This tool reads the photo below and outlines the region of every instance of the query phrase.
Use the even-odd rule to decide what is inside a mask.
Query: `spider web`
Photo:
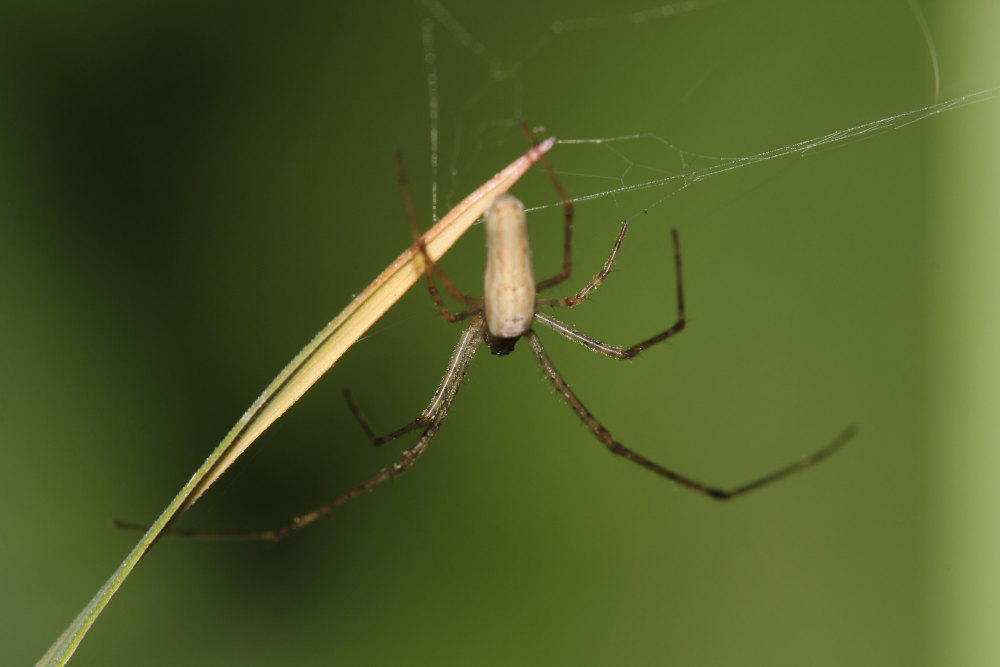
[[[888,70],[885,75],[900,80],[912,77],[915,83],[910,96],[915,102],[933,100],[885,113],[886,104],[872,104],[870,110],[858,112],[862,95],[880,75],[845,71],[845,80],[858,80],[859,99],[832,99],[831,115],[836,120],[838,107],[849,108],[830,129],[764,149],[724,155],[686,140],[683,147],[669,120],[632,121],[632,109],[650,104],[651,90],[671,87],[670,80],[677,76],[692,81],[675,102],[677,107],[699,109],[701,89],[723,69],[733,67],[734,51],[727,49],[723,38],[681,63],[670,60],[671,50],[651,51],[648,45],[675,41],[684,50],[683,32],[695,21],[699,30],[712,29],[713,22],[723,28],[738,8],[721,0],[691,0],[614,14],[572,18],[539,16],[532,24],[512,30],[501,25],[478,26],[486,35],[477,34],[449,7],[435,0],[418,2],[424,16],[421,27],[429,105],[429,143],[432,215],[435,220],[474,183],[466,174],[502,145],[508,154],[522,141],[515,119],[540,120],[532,92],[539,89],[534,70],[558,73],[540,88],[586,90],[598,95],[610,83],[629,73],[645,77],[639,95],[622,106],[622,114],[602,119],[601,128],[615,132],[607,136],[564,136],[560,128],[535,127],[536,131],[557,135],[557,170],[576,204],[644,192],[623,211],[626,217],[662,204],[667,198],[708,178],[788,156],[803,156],[897,131],[940,114],[1000,97],[1000,87],[989,87],[942,97],[940,68],[931,26],[915,0],[900,0],[879,9],[893,12],[899,38],[908,44],[907,77]],[[636,42],[634,50],[606,55],[609,71],[595,73],[572,61],[581,44],[598,49],[603,38],[623,34]],[[550,194],[548,202],[531,202],[528,211],[559,206]],[[836,33],[826,36],[829,48],[847,48]],[[823,83],[817,76],[809,83],[813,95],[822,95]],[[824,30],[818,26],[814,34],[800,34],[798,38],[824,40]],[[771,11],[788,17],[788,9],[776,5]]]

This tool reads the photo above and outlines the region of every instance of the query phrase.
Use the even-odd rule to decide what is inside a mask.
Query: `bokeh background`
[[[608,455],[552,392],[526,349],[502,360],[481,352],[441,433],[415,469],[284,543],[266,544],[162,540],[127,581],[76,654],[76,665],[988,665],[997,652],[997,627],[996,427],[996,171],[998,102],[986,102],[871,136],[697,181],[593,199],[577,206],[576,287],[600,267],[622,217],[634,223],[610,282],[565,319],[607,341],[631,344],[674,321],[667,230],[677,225],[684,243],[689,331],[629,363],[614,363],[543,331],[551,355],[586,403],[622,442],[695,478],[735,485],[815,449],[853,422],[861,432],[845,451],[816,469],[732,504],[713,503]],[[936,55],[942,100],[1000,85],[999,61],[987,49],[1000,17],[990,2],[921,2],[935,49],[906,1],[721,3],[660,20],[632,20],[648,4],[569,2],[445,5],[448,13],[404,3],[5,3],[0,28],[0,542],[0,644],[4,665],[35,661],[128,552],[137,537],[113,530],[112,518],[149,522],[158,513],[280,367],[410,242],[390,162],[393,148],[403,148],[425,225],[432,216],[427,84],[421,33],[430,19],[439,67],[442,155],[439,214],[525,149],[517,117],[568,140],[650,134],[633,142],[556,146],[550,158],[574,197],[718,163],[712,156],[752,155],[934,103]],[[460,329],[439,320],[424,290],[414,289],[182,519],[186,527],[266,527],[320,503],[391,461],[399,448],[371,449],[339,395],[351,386],[378,430],[388,431],[417,415],[435,387]],[[531,206],[538,273],[554,272],[559,256],[559,209],[540,171],[514,190]],[[459,283],[480,291],[482,230],[473,229],[444,262]]]

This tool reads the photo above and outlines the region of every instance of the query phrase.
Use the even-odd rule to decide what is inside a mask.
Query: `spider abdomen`
[[[536,293],[534,273],[523,205],[518,199],[508,193],[497,197],[485,216],[487,254],[484,293],[484,307],[488,331],[495,337],[516,339],[529,329],[534,318]]]

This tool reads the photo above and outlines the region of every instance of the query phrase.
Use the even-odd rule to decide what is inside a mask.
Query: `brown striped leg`
[[[461,378],[455,379],[463,358],[462,348],[467,344],[473,345],[470,354],[475,352],[475,344],[465,342],[470,335],[475,341],[476,331],[481,339],[484,321],[481,316],[469,324],[457,345],[443,377],[431,400],[419,417],[383,437],[375,434],[368,421],[356,403],[349,389],[344,389],[344,396],[352,413],[372,443],[377,446],[390,442],[411,431],[433,422],[447,400],[450,406],[450,397],[457,388],[451,386],[456,382],[461,382]],[[464,375],[465,369],[460,371]]]
[[[392,441],[405,434],[422,426],[429,424],[433,419],[433,415],[428,415],[426,410],[417,418],[400,428],[386,435],[378,436],[375,434],[368,421],[354,400],[352,392],[348,389],[344,389],[344,396],[353,415],[371,441],[373,445],[378,446]]]
[[[609,345],[576,331],[564,323],[541,312],[535,314],[535,320],[548,327],[567,338],[603,355],[616,359],[626,359],[634,357],[642,351],[681,332],[686,327],[686,320],[679,238],[676,230],[672,230],[678,317],[677,321],[666,330],[652,337],[626,348]],[[592,290],[604,279],[599,273],[595,285],[594,281],[580,292],[586,298],[588,288]],[[606,267],[613,262],[617,247],[617,243]],[[619,234],[619,242],[623,234]]]
[[[351,500],[370,490],[377,485],[406,471],[425,450],[449,411],[482,338],[486,320],[477,315],[464,331],[454,351],[442,380],[424,414],[429,416],[425,429],[416,443],[404,450],[400,459],[358,485],[323,505],[293,518],[290,522],[276,528],[259,530],[220,530],[168,529],[162,534],[210,539],[278,540],[310,524]],[[118,528],[131,531],[144,532],[147,527],[116,521]]]
[[[611,452],[694,491],[719,500],[728,500],[763,487],[822,461],[844,445],[856,432],[854,425],[849,427],[830,443],[815,452],[759,478],[731,489],[724,489],[707,485],[664,467],[629,449],[614,439],[610,432],[599,423],[570,388],[552,363],[537,336],[530,329],[525,335],[546,376],[585,425]]]
[[[547,279],[538,282],[536,286],[536,293],[561,283],[570,277],[572,270],[572,232],[574,213],[574,208],[568,197],[566,192],[556,176],[547,156],[543,155],[539,161],[549,178],[563,206],[564,227],[563,254],[562,264],[559,273]],[[520,127],[533,147],[538,143],[533,131],[523,121]]]
[[[536,304],[540,307],[573,307],[586,299],[596,288],[600,286],[610,273],[612,269],[628,227],[627,221],[622,221],[621,227],[611,252],[602,269],[589,283],[574,296],[565,298],[549,298],[537,299]]]
[[[427,287],[442,317],[449,322],[454,322],[466,319],[479,311],[482,306],[482,300],[462,294],[441,268],[430,258],[422,241],[411,191],[404,167],[401,153],[397,150],[395,157],[398,181],[404,202],[404,205],[412,236],[422,256],[424,263]],[[452,313],[444,303],[433,278],[434,274],[438,275],[450,296],[457,301],[475,307],[459,313]]]

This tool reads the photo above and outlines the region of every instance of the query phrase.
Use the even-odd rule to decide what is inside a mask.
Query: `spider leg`
[[[370,490],[378,484],[399,475],[410,467],[425,449],[437,431],[443,419],[442,415],[429,424],[421,436],[415,444],[403,451],[401,458],[350,490],[317,508],[294,517],[290,522],[271,529],[243,530],[167,529],[161,534],[206,539],[235,540],[254,540],[277,541],[310,524],[351,500]],[[122,522],[116,522],[117,527],[124,530],[138,532],[146,531],[146,527]]]
[[[407,433],[422,426],[429,424],[432,420],[432,416],[428,416],[425,412],[415,419],[405,425],[390,433],[382,436],[376,436],[367,419],[362,412],[355,401],[352,392],[348,389],[344,389],[344,396],[353,415],[359,423],[365,433],[371,441],[373,445],[378,446],[390,442]]]
[[[854,436],[856,429],[852,424],[832,441],[820,449],[770,473],[731,489],[725,489],[707,485],[664,467],[635,452],[616,441],[608,430],[598,422],[570,388],[549,358],[536,334],[529,330],[525,335],[546,376],[585,425],[611,452],[694,491],[719,500],[728,500],[763,487],[822,461],[844,445]]]
[[[397,150],[395,158],[398,181],[404,202],[407,217],[413,238],[423,258],[428,289],[442,317],[449,322],[454,322],[463,320],[478,312],[482,304],[482,300],[462,294],[447,275],[430,257],[422,240],[416,214],[416,210],[413,200],[401,153]],[[450,296],[457,301],[475,307],[468,310],[453,314],[444,303],[433,278],[434,274],[438,276]]]
[[[426,427],[418,440],[403,452],[399,460],[382,469],[376,474],[330,501],[312,510],[296,516],[288,523],[271,529],[255,530],[224,530],[168,529],[162,534],[212,539],[278,540],[308,525],[388,479],[395,478],[407,470],[425,450],[446,416],[455,398],[481,340],[485,326],[485,319],[481,315],[474,318],[462,334],[449,362],[441,382],[431,401],[421,418],[426,418]],[[147,527],[116,521],[117,527],[130,531],[144,532]],[[413,429],[419,419],[396,432],[400,434]]]
[[[679,238],[676,229],[671,231],[674,249],[674,258],[678,319],[673,325],[661,333],[626,348],[609,345],[577,331],[562,322],[540,312],[536,312],[534,319],[565,337],[603,355],[619,360],[632,358],[644,350],[681,332],[686,327],[686,320]],[[593,282],[581,291],[584,298],[598,285],[603,278],[600,273]],[[624,231],[619,233],[619,239],[605,268],[609,269]],[[577,297],[570,297],[570,301]]]
[[[628,227],[627,221],[622,221],[620,230],[613,246],[611,252],[602,269],[591,281],[574,296],[565,298],[551,298],[537,299],[536,304],[540,307],[573,307],[587,298],[591,292],[601,285],[611,272]]]
[[[550,180],[563,206],[564,227],[563,254],[562,264],[559,272],[555,275],[537,283],[535,291],[539,292],[554,286],[566,280],[572,273],[572,231],[574,212],[574,208],[556,175],[547,157],[543,155],[539,160]],[[532,146],[537,145],[537,139],[533,131],[525,123],[521,122],[521,129],[528,139]]]

